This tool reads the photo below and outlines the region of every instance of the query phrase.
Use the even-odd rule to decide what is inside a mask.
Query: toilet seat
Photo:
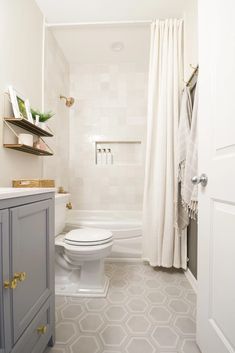
[[[65,235],[64,239],[64,243],[65,243],[69,245],[82,247],[83,245],[84,247],[95,246],[100,245],[108,243],[112,241],[112,233],[109,231],[103,229],[89,228],[83,228],[81,229],[76,229],[69,232]]]

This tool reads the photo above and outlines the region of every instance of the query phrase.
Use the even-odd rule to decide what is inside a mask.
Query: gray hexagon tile
[[[113,278],[115,279],[111,279],[110,284],[111,284],[113,288],[120,288],[122,289],[126,287],[128,283],[127,282],[127,281],[121,278]]]
[[[165,326],[161,327],[159,325],[154,331],[152,335],[153,338],[159,347],[164,348],[176,348],[177,343],[179,339],[179,337],[177,333],[170,327],[169,326]]]
[[[196,331],[196,325],[194,320],[189,317],[178,317],[175,321],[175,327],[179,330],[184,334],[194,335]]]
[[[128,314],[128,313],[126,309],[119,305],[112,305],[114,306],[110,306],[105,312],[105,315],[108,320],[111,321],[123,321]]]
[[[106,274],[109,273],[111,273],[112,274],[115,269],[115,265],[114,267],[113,265],[109,263],[107,264],[106,265]]]
[[[60,322],[56,327],[56,339],[58,344],[69,344],[69,343],[75,336],[77,331],[76,330],[76,325],[70,322]]]
[[[125,265],[121,265],[130,275],[132,273],[136,274],[143,273],[145,265],[143,268],[143,265],[139,264],[141,265],[133,264],[126,264]]]
[[[178,272],[174,272],[171,270],[169,270],[169,271],[165,269],[161,271],[160,280],[164,283],[171,284],[176,283],[178,278],[179,278],[179,274]]]
[[[196,304],[196,296],[195,292],[191,291],[188,291],[185,296],[186,301],[187,301],[192,304]]]
[[[186,278],[182,280],[181,280],[179,284],[181,287],[188,289],[192,289],[191,285],[190,284],[187,280]]]
[[[65,348],[54,347],[50,349],[48,349],[44,352],[47,353],[49,352],[52,353],[67,353],[67,349]]]
[[[127,306],[131,312],[145,312],[148,306],[147,302],[144,299],[140,298],[133,298],[128,301]]]
[[[132,315],[128,320],[126,324],[129,329],[131,333],[136,334],[144,334],[148,332],[151,326],[151,324],[148,319],[144,316],[140,315]]]
[[[85,336],[80,336],[71,346],[71,352],[74,353],[98,353],[99,351],[99,346],[97,341],[95,337]]]
[[[138,296],[143,296],[144,292],[145,292],[145,288],[141,285],[137,284],[131,284],[127,289],[127,290],[129,294],[129,295]]]
[[[189,305],[186,303],[181,299],[174,299],[170,301],[169,305],[170,309],[171,309],[175,312],[177,313],[181,313],[185,314],[185,313],[189,312]]]
[[[146,281],[146,286],[151,289],[155,289],[160,287],[161,285],[160,281],[156,279],[149,279],[147,280]]]
[[[103,310],[107,305],[107,300],[102,298],[94,298],[96,299],[91,299],[86,302],[86,306],[88,311],[93,311],[98,312]]]
[[[201,353],[199,348],[196,343],[195,340],[185,340],[183,344],[182,351],[184,353]]]
[[[149,312],[149,316],[153,323],[166,323],[170,321],[172,315],[168,309],[164,307],[160,306],[155,306],[154,308],[153,306]]]
[[[131,339],[126,348],[126,351],[129,353],[151,353],[156,352],[155,348],[147,338],[131,338]]]
[[[83,309],[81,305],[79,304],[68,304],[66,307],[61,310],[61,314],[64,319],[76,319],[81,316],[82,312],[83,314]]]
[[[115,346],[121,346],[122,343],[126,337],[126,333],[121,325],[107,325],[100,335],[104,345],[117,347]]]
[[[174,297],[178,297],[182,294],[182,290],[179,286],[175,286],[169,285],[171,286],[166,286],[164,289],[164,290],[166,293],[167,294],[170,296]]]
[[[157,290],[153,292],[149,292],[146,296],[148,300],[151,304],[162,304],[166,299],[166,298],[163,294],[163,293]]]
[[[101,315],[97,314],[89,313],[79,321],[79,324],[81,332],[93,332],[91,333],[97,332],[104,322]]]
[[[125,269],[121,270],[120,269],[115,271],[114,272],[114,277],[117,279],[122,279],[128,276],[128,273]]]
[[[63,307],[67,304],[67,298],[62,296],[56,296],[55,303],[56,309],[59,309]]]
[[[107,298],[111,303],[123,303],[128,297],[129,296],[128,293],[125,292],[120,290],[109,290],[109,292]]]
[[[111,263],[106,265],[106,272],[110,279],[110,288],[106,298],[87,298],[65,297],[60,296],[56,297],[56,345],[52,348],[48,348],[45,353],[164,353],[200,353],[195,341],[196,295],[182,272],[169,270],[155,269],[143,264]]]
[[[144,277],[143,277],[144,275],[143,274],[135,273],[130,273],[127,275],[127,279],[130,283],[133,282],[138,282],[143,281]]]

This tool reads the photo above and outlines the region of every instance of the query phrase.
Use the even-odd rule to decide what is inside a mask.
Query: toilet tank
[[[57,235],[64,231],[66,219],[66,210],[67,212],[66,204],[69,202],[70,198],[70,194],[56,194],[55,197],[55,235]]]

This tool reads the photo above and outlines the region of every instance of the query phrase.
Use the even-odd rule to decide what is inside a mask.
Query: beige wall
[[[23,95],[29,98],[32,107],[41,108],[42,98],[42,50],[43,28],[43,17],[35,2],[31,0],[1,0],[0,9],[0,41],[1,45],[0,56],[0,113],[1,117],[0,122],[0,186],[10,186],[12,178],[33,178],[40,177],[42,172],[42,158],[28,154],[2,148],[3,138],[3,129],[2,116],[11,115],[10,111],[10,104],[7,98],[4,94],[8,85],[11,84]]]
[[[48,139],[48,143],[52,148],[54,152],[54,157],[44,158],[43,163],[43,176],[46,178],[55,179],[57,187],[62,186],[68,191],[69,167],[69,115],[70,109],[65,106],[65,101],[58,98],[61,95],[69,96],[69,66],[53,35],[50,30],[46,29],[45,36],[45,100],[44,105],[46,111],[52,111],[55,115],[49,120],[48,124],[54,133],[54,137]]]
[[[185,27],[184,36],[184,50],[185,78],[186,81],[189,78],[192,72],[192,68],[190,66],[191,63],[195,67],[198,63],[198,27],[197,0],[188,0],[185,2],[184,21],[184,29]]]

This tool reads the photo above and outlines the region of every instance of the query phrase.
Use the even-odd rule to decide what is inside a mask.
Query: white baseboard
[[[189,282],[196,293],[197,293],[197,281],[193,274],[192,273],[189,268],[185,271],[184,272],[186,277]]]

